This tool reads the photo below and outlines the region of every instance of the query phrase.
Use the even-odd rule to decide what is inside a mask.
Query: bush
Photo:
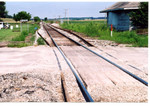
[[[36,31],[39,27],[39,25],[37,24],[32,24],[34,25],[30,25],[29,29],[29,33],[30,33],[34,34]],[[35,29],[36,27],[37,29]]]
[[[133,11],[129,14],[131,18],[132,25],[137,27],[138,29],[138,27],[141,28],[148,28],[148,12],[149,14],[148,9],[148,2],[140,2],[139,9],[135,11]]]
[[[34,19],[35,22],[40,22],[40,18],[37,16],[35,16]]]
[[[142,37],[144,36],[138,35],[140,36],[138,40],[135,44],[132,45],[135,47],[148,47],[148,36]]]
[[[38,41],[38,45],[45,45],[44,40],[42,38],[38,38],[37,43]]]
[[[26,36],[28,36],[28,32],[27,31],[23,31],[20,36],[18,36],[12,39],[12,41],[25,41]]]
[[[35,35],[32,35],[31,39],[30,37],[30,41],[34,42],[35,40]]]

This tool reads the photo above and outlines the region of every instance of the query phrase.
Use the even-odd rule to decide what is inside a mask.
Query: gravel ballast
[[[60,102],[64,101],[63,97],[61,81],[61,73],[57,64],[57,61],[54,53],[52,49],[46,46],[36,46],[38,47],[30,46],[32,47],[14,48],[1,48],[0,51],[0,59],[1,57],[0,64],[0,68],[1,66],[0,73],[0,101],[3,102],[26,102],[30,101],[39,102]]]
[[[23,73],[24,72],[20,73],[11,73],[3,75],[0,76],[0,102],[62,102],[64,101],[62,93],[62,90],[60,85],[61,79],[59,74],[58,76],[58,73],[37,73],[33,72],[27,73]]]

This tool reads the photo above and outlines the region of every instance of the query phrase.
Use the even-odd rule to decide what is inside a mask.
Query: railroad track
[[[54,29],[50,27],[49,30],[45,27],[47,26],[44,26],[44,27],[46,31],[50,37],[52,41],[57,48],[60,52],[65,60],[69,66],[75,77],[79,86],[82,93],[84,97],[87,102],[94,102],[94,101],[86,89],[84,85],[81,80],[77,74],[75,70],[71,64],[68,60],[66,56],[64,54],[62,50],[60,49],[58,44],[56,43],[60,41],[58,39],[55,43],[55,41],[58,36],[58,34],[61,38],[62,36],[61,40],[68,42],[67,45],[76,45],[74,44],[79,45],[74,42],[73,43],[65,39],[65,37],[57,31],[51,29]],[[48,32],[50,31],[55,31],[53,32]],[[55,40],[53,38],[55,35]]]
[[[71,34],[72,34],[80,39],[88,46],[95,46],[93,45],[80,36],[73,32],[69,30],[60,28],[55,26],[51,25],[53,27],[67,32]]]
[[[118,68],[135,79],[140,82],[146,86],[148,86],[148,82],[145,81],[137,76],[133,74],[127,70],[118,65],[104,57],[92,50],[87,47],[89,46],[93,46],[85,40],[82,40],[84,39],[77,36],[73,33],[68,31],[67,32],[72,34],[76,36],[73,40],[71,36],[67,36],[67,35],[59,31],[60,30],[62,29],[53,26],[47,25],[45,23],[44,27],[46,31],[50,37],[53,43],[57,48],[60,52],[64,58],[68,65],[72,71],[77,81],[81,91],[84,97],[87,102],[94,102],[94,101],[86,89],[86,88],[82,82],[80,78],[77,74],[75,69],[74,69],[72,65],[64,54],[62,50],[61,50],[59,46],[63,45],[66,46],[77,46],[77,45],[82,47],[86,49],[88,51],[101,58],[114,66]],[[60,39],[61,37],[61,41]],[[76,39],[77,38],[79,39]],[[66,43],[63,43],[64,42]]]

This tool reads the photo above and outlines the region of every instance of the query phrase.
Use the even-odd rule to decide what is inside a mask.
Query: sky
[[[30,13],[33,16],[31,17],[38,16],[41,18],[46,18],[44,17],[53,18],[58,18],[60,16],[61,18],[65,17],[65,9],[68,9],[67,14],[67,18],[68,16],[71,17],[104,17],[105,15],[104,13],[100,13],[98,12],[106,8],[107,8],[117,2],[47,2],[17,2],[6,1],[6,10],[7,10],[9,15],[13,15],[15,12],[15,14],[21,11],[25,11]]]

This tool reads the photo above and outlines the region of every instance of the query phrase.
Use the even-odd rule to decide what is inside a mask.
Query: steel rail
[[[74,35],[80,39],[86,44],[89,46],[95,46],[93,45],[80,36],[73,32],[69,30],[56,27],[57,26],[50,25],[56,28],[67,32]],[[50,27],[49,24],[48,26]]]
[[[46,44],[50,46],[48,42],[43,38],[41,34],[37,31],[38,35],[44,40]]]
[[[144,80],[135,75],[127,70],[123,68],[115,63],[111,61],[99,54],[85,46],[78,42],[74,40],[62,33],[55,29],[56,28],[50,27],[53,29],[67,38],[79,45],[91,52],[105,60],[111,64],[115,66],[123,71],[134,78],[142,83],[147,86],[148,86],[148,82],[147,82]]]
[[[64,54],[60,48],[54,40],[50,34],[47,30],[45,26],[44,27],[46,31],[50,37],[52,41],[62,55],[68,65],[76,78],[78,84],[82,92],[84,97],[87,102],[94,102],[94,101],[88,92],[85,87],[76,73],[74,69],[70,63],[67,58]]]
[[[68,97],[67,95],[66,97],[67,94],[64,87],[65,82],[64,84],[64,79],[63,72],[61,72],[61,80],[62,86],[61,84],[62,88],[64,97],[64,101],[66,102],[70,101]],[[53,51],[56,57],[56,61],[57,59],[59,69],[62,70],[58,57],[54,49],[53,50]],[[41,34],[37,31],[37,32],[39,35],[45,42],[49,47],[51,45],[43,38]]]

